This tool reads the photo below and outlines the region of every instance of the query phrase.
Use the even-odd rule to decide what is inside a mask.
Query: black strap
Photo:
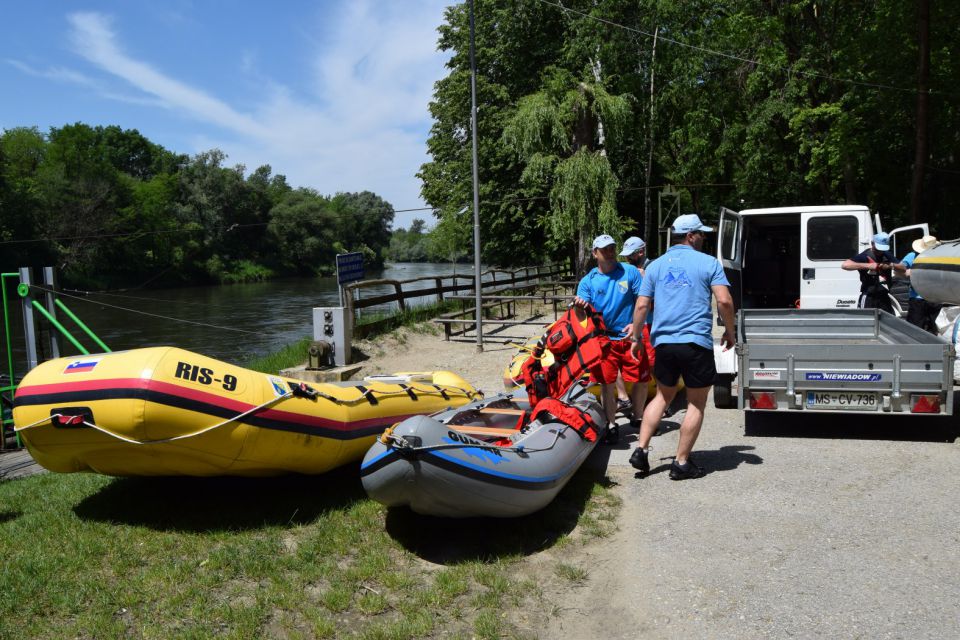
[[[371,391],[362,385],[357,385],[357,389],[361,392],[371,405],[375,405],[379,404],[379,402]]]
[[[406,391],[412,400],[417,401],[418,398],[413,389],[402,383],[399,383],[399,387],[403,390]]]
[[[450,399],[448,395],[444,389],[440,386],[436,384],[432,385],[440,394],[444,400],[448,400]]]

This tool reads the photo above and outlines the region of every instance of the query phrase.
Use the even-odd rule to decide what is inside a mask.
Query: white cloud
[[[72,26],[71,41],[77,53],[100,68],[124,80],[143,91],[160,99],[171,108],[183,110],[197,118],[241,132],[262,136],[268,133],[255,120],[234,110],[228,105],[200,91],[160,73],[147,64],[131,58],[124,54],[117,44],[108,18],[98,13],[87,12],[71,14],[68,19]]]
[[[437,27],[443,18],[444,1],[391,3],[362,0],[341,3],[335,13],[316,17],[319,22],[310,33],[327,34],[326,39],[318,39],[313,57],[302,62],[308,85],[293,89],[259,77],[260,94],[247,114],[208,93],[178,80],[147,62],[126,55],[109,17],[96,13],[73,13],[69,17],[73,50],[95,66],[150,96],[154,103],[213,127],[197,128],[192,137],[199,151],[216,146],[229,154],[229,163],[245,164],[250,169],[268,163],[294,186],[311,186],[324,193],[371,189],[400,209],[422,205],[416,173],[426,158],[426,137],[431,123],[427,107],[435,81],[444,75],[445,54],[436,51]],[[240,55],[241,69],[256,77],[261,64],[267,62],[268,52],[259,47],[255,54]],[[413,216],[397,218],[401,226]]]

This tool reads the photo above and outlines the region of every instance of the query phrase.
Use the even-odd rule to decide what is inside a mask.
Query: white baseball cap
[[[592,247],[594,249],[601,249],[607,247],[611,245],[615,245],[615,241],[610,235],[606,234],[601,234],[594,239]]]
[[[625,242],[622,250],[619,255],[624,256],[628,256],[633,254],[645,247],[645,243],[641,238],[634,236],[630,236]]]
[[[672,230],[674,234],[684,234],[697,231],[710,232],[714,230],[712,227],[705,226],[697,214],[685,214],[678,217],[674,222],[672,226]]]

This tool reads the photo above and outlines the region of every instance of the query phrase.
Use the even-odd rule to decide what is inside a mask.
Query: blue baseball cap
[[[621,256],[628,256],[633,254],[645,247],[645,243],[640,237],[632,236],[626,240],[620,253]]]
[[[712,227],[705,226],[697,214],[685,214],[678,217],[674,222],[672,226],[672,232],[679,235],[697,231],[710,232],[714,230]]]
[[[872,238],[872,242],[875,247],[880,250],[883,251],[889,250],[890,247],[889,242],[889,234],[882,232],[875,234]]]
[[[611,245],[615,245],[615,241],[609,234],[603,234],[596,237],[593,242],[592,249],[601,249]]]

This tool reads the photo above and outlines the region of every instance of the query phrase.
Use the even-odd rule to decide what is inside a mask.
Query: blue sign
[[[365,276],[365,272],[363,258],[363,254],[359,252],[340,254],[336,256],[336,260],[338,284],[342,285],[351,282],[362,280]]]
[[[874,382],[882,379],[882,374],[876,373],[858,373],[836,372],[809,372],[805,374],[805,379],[809,381],[841,381],[846,382],[850,381],[857,382]]]

